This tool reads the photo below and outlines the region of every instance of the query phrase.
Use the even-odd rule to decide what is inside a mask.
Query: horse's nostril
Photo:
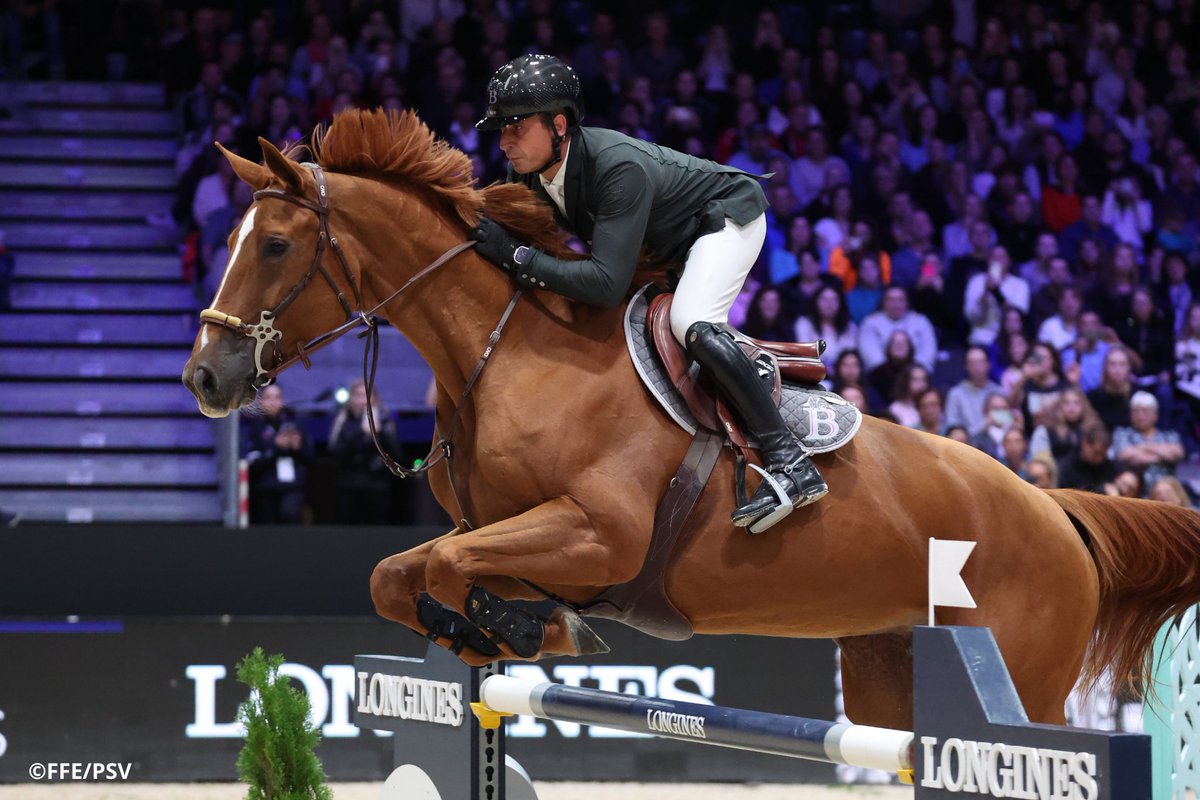
[[[193,381],[195,386],[202,396],[210,397],[217,392],[218,382],[216,377],[212,370],[203,365],[197,365],[194,371]]]

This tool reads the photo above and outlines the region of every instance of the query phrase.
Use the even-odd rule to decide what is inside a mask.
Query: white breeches
[[[695,322],[727,323],[729,311],[742,288],[748,274],[759,255],[766,233],[765,215],[761,215],[742,227],[726,218],[724,229],[698,238],[690,248],[672,303],[670,325],[676,340],[684,345],[687,330]]]

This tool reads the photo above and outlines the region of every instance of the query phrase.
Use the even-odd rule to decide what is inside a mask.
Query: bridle
[[[363,307],[361,292],[338,240],[330,233],[327,181],[323,170],[315,164],[306,164],[312,172],[316,182],[318,202],[278,189],[268,188],[255,191],[252,197],[257,201],[267,197],[281,199],[311,210],[317,215],[321,226],[314,257],[307,271],[274,308],[260,312],[259,322],[255,324],[246,323],[238,317],[210,308],[200,311],[200,322],[221,325],[256,340],[254,358],[256,374],[252,383],[256,389],[269,385],[278,374],[298,360],[310,369],[309,355],[360,324],[371,324]],[[277,344],[282,338],[282,331],[274,326],[275,321],[295,300],[319,271],[345,311],[347,321],[340,326],[305,343],[298,343],[295,356],[286,359]],[[353,294],[358,312],[353,311],[343,292],[333,280],[322,261],[326,246],[332,247]],[[448,260],[466,247],[448,250],[443,259]],[[268,342],[272,349],[270,366],[263,356]]]
[[[468,380],[444,434],[435,441],[428,455],[414,468],[403,467],[387,452],[378,436],[372,399],[379,351],[378,312],[419,280],[475,245],[474,241],[468,240],[452,246],[372,309],[364,309],[361,291],[340,244],[329,228],[329,195],[326,177],[321,167],[312,163],[305,163],[315,177],[318,202],[280,189],[267,188],[254,191],[253,199],[276,198],[307,208],[317,215],[321,228],[314,257],[306,273],[274,308],[261,311],[258,323],[248,324],[236,316],[210,308],[200,311],[200,324],[217,324],[255,340],[254,362],[256,374],[252,384],[257,389],[271,384],[280,372],[300,360],[308,370],[311,355],[357,327],[366,327],[358,336],[365,339],[363,364],[365,389],[368,400],[366,412],[372,437],[385,465],[393,475],[403,478],[421,475],[446,458],[451,487],[460,511],[459,524],[465,529],[471,529],[457,489],[453,467],[453,437],[465,403],[499,341],[503,329],[522,294],[521,288],[516,290],[491,335],[474,371]],[[283,332],[273,324],[307,286],[319,271],[348,317],[342,324],[303,343],[297,343],[295,355],[286,358],[279,344]],[[322,262],[327,245],[334,251],[353,294],[356,308],[352,308]],[[262,357],[268,342],[271,346],[271,365]]]

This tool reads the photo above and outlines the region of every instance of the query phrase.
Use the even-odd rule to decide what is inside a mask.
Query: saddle
[[[700,379],[700,370],[674,336],[670,324],[670,312],[674,295],[665,293],[655,297],[650,302],[646,318],[647,333],[670,380],[699,425],[712,431],[724,431],[740,449],[748,448],[748,439],[724,402],[708,384]],[[761,378],[770,385],[771,395],[778,408],[782,397],[782,381],[816,388],[826,375],[826,368],[820,357],[827,346],[823,340],[806,343],[769,342],[751,338],[732,328],[727,328],[756,367]]]

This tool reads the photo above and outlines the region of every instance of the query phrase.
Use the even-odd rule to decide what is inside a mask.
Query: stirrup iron
[[[757,534],[765,531],[790,514],[796,508],[790,497],[781,484],[766,470],[754,463],[748,463],[748,466],[761,474],[762,478],[776,494],[779,500],[779,505],[769,513],[761,517],[749,526],[749,532]],[[795,465],[790,465],[784,470],[789,476]]]

